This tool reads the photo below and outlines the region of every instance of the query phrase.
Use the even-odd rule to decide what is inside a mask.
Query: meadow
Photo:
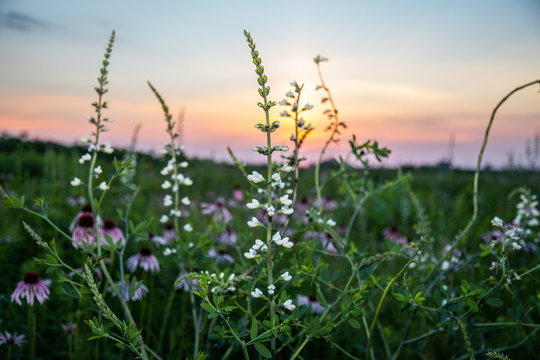
[[[139,153],[131,149],[113,149],[99,138],[113,123],[106,117],[107,75],[114,39],[113,32],[100,71],[87,132],[79,145],[67,146],[5,135],[0,136],[0,181],[3,200],[0,225],[0,355],[12,359],[234,359],[238,358],[309,359],[349,358],[354,359],[528,359],[537,358],[540,323],[538,200],[540,173],[528,169],[481,170],[482,147],[477,171],[438,167],[388,169],[381,166],[392,151],[372,139],[346,138],[339,133],[345,127],[321,71],[327,59],[317,55],[313,71],[319,70],[322,113],[328,120],[328,139],[313,166],[302,166],[301,147],[314,129],[301,119],[302,112],[321,109],[301,102],[302,84],[293,81],[287,94],[272,94],[253,38],[246,31],[245,35],[255,68],[262,118],[252,131],[261,139],[255,149],[267,164],[246,166],[231,153],[232,165],[185,157],[165,98],[148,82],[164,114],[163,128],[170,140],[161,155]],[[280,112],[283,121],[293,121],[295,130],[289,144],[272,144],[272,133],[279,130],[279,122],[269,120],[270,111]],[[328,159],[324,151],[338,139],[350,145],[349,157]],[[505,98],[539,80],[511,91]]]

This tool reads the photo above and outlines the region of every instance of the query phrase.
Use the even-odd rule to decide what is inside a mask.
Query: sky
[[[16,135],[24,131],[32,138],[48,139],[71,144],[92,130],[86,119],[92,112],[98,73],[110,33],[116,30],[116,39],[110,63],[109,116],[115,119],[104,138],[117,146],[128,146],[136,124],[142,125],[137,144],[141,150],[159,152],[167,138],[161,107],[145,83],[149,80],[160,91],[175,116],[185,108],[181,139],[188,155],[228,161],[227,146],[243,161],[251,162],[263,159],[249,149],[254,145],[265,145],[265,136],[253,127],[264,120],[264,113],[257,106],[258,99],[256,76],[243,30],[251,32],[259,50],[271,90],[269,98],[278,102],[290,88],[289,82],[295,80],[305,85],[302,98],[316,107],[303,117],[315,127],[302,150],[309,162],[314,162],[329,133],[324,132],[328,122],[322,113],[328,107],[320,103],[321,93],[314,90],[319,81],[313,59],[318,53],[330,59],[322,65],[323,76],[332,93],[342,121],[348,125],[339,142],[331,146],[328,158],[348,153],[348,141],[354,133],[360,141],[372,139],[393,150],[386,166],[432,164],[449,158],[449,139],[454,139],[453,164],[464,167],[474,166],[491,111],[503,96],[516,87],[540,78],[540,0],[366,1],[136,1],[0,0],[0,130]],[[540,130],[540,95],[538,87],[531,87],[517,94],[503,105],[495,122],[485,156],[485,163],[500,167],[507,164],[511,155],[516,162],[525,162],[525,148]],[[282,127],[274,134],[276,143],[288,145],[293,122],[279,117],[282,107],[272,109],[271,120],[281,120]]]

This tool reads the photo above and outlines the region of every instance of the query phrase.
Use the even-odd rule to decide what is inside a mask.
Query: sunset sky
[[[241,160],[252,161],[261,157],[250,150],[253,145],[264,145],[264,136],[252,126],[264,120],[262,110],[256,106],[258,99],[256,76],[242,29],[250,30],[260,52],[271,89],[270,98],[279,101],[289,89],[292,79],[305,84],[304,99],[316,107],[304,116],[317,129],[307,141],[304,153],[313,162],[327,134],[323,132],[327,122],[321,113],[326,108],[319,100],[322,94],[314,91],[318,81],[313,57],[320,53],[331,60],[322,67],[327,84],[331,89],[342,119],[349,126],[340,143],[333,146],[331,154],[346,153],[348,140],[354,132],[360,140],[373,139],[394,150],[387,165],[434,163],[447,157],[449,137],[455,138],[454,162],[461,166],[473,166],[492,109],[503,96],[517,86],[540,78],[540,0],[368,1],[136,1],[0,0],[0,130],[15,134],[25,131],[33,138],[51,139],[70,144],[92,131],[85,117],[92,114],[93,90],[110,33],[115,28],[117,36],[110,64],[109,116],[116,120],[105,137],[114,145],[128,145],[134,127],[140,123],[139,148],[158,152],[167,138],[160,106],[145,83],[149,79],[163,95],[175,115],[185,106],[182,140],[189,155],[227,160],[226,146],[230,145]],[[503,106],[495,123],[486,155],[486,163],[504,166],[511,152],[518,161],[524,161],[525,144],[540,130],[540,92],[535,86],[519,93]],[[276,134],[279,143],[287,145],[292,126],[285,121]],[[279,120],[280,106],[273,110],[272,120]]]

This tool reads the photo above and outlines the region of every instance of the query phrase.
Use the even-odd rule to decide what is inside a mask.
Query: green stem
[[[35,355],[36,335],[36,317],[34,307],[33,305],[28,305],[28,335],[30,342],[30,359],[35,359]]]
[[[291,357],[290,360],[294,360],[300,353],[302,350],[307,344],[311,338],[311,335],[307,335],[305,339],[304,340]]]
[[[192,292],[190,292],[190,298],[192,310],[192,315],[193,319],[194,329],[195,342],[193,352],[193,358],[196,359],[199,351],[200,332],[197,311],[197,304],[196,304],[194,296]]]
[[[159,335],[158,347],[158,351],[161,353],[163,347],[163,343],[164,339],[166,326],[169,318],[170,312],[176,291],[176,290],[173,285],[173,287],[170,293],[166,304]]]

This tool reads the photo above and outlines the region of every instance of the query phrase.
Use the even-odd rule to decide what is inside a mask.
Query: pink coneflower
[[[185,291],[188,291],[197,290],[200,288],[199,284],[199,280],[195,278],[191,279],[185,278],[177,282],[177,289],[181,289]],[[178,275],[177,280],[180,279],[190,273],[189,271],[183,271]],[[190,271],[192,272],[199,273],[199,269],[195,268],[194,268]]]
[[[137,281],[133,276],[129,276],[129,281],[124,282],[124,286],[121,289],[121,295],[125,301],[136,301],[141,300],[144,296],[149,291],[142,281]],[[117,284],[118,288],[122,287],[119,281]],[[113,297],[116,294],[113,292]]]
[[[148,240],[149,240],[154,243],[157,247],[164,245],[167,245],[171,242],[167,238],[159,236],[151,232],[149,232],[148,235]]]
[[[92,215],[93,217],[93,212],[92,208],[90,204],[86,204],[82,206],[81,211],[77,214],[73,220],[70,225],[70,231],[73,231],[75,227],[78,223],[79,218],[84,215]],[[102,220],[100,216],[98,216],[97,222],[100,227],[102,226]]]
[[[123,234],[121,230],[113,219],[106,219],[100,232],[102,237],[103,241],[107,242],[106,235],[110,237],[115,246],[120,240],[121,246],[125,246],[125,239]]]
[[[214,203],[202,203],[201,206],[202,210],[202,214],[208,215],[209,214],[213,214],[216,219],[225,223],[229,222],[232,218],[231,214],[225,206],[225,203],[223,199],[219,199]]]
[[[411,242],[404,236],[397,232],[397,229],[394,227],[388,227],[383,231],[383,235],[385,239],[389,239],[393,242],[396,243],[400,243],[404,245],[406,245]]]
[[[225,232],[221,233],[218,237],[218,240],[222,243],[226,245],[232,245],[236,244],[237,240],[237,235],[231,227],[227,226]]]
[[[85,245],[91,246],[95,246],[95,230],[94,218],[92,214],[87,213],[82,215],[78,218],[77,225],[73,230],[72,237],[73,245],[76,249]]]
[[[15,333],[12,334],[6,331],[4,333],[0,333],[0,345],[6,345],[10,346],[14,345],[21,346],[21,344],[25,342],[25,336],[21,334],[22,335],[17,335],[19,334]]]
[[[169,223],[165,225],[165,228],[163,232],[163,238],[169,243],[171,243],[176,237],[176,232],[173,224]]]
[[[76,328],[76,324],[72,323],[70,324],[62,324],[61,326],[64,332],[68,334],[73,334]]]
[[[324,250],[330,253],[337,254],[339,253],[339,251],[334,244],[331,237],[328,233],[325,233],[323,239],[321,240],[322,242],[322,246]]]
[[[33,272],[29,272],[24,275],[23,281],[19,282],[11,297],[11,301],[15,302],[19,305],[22,305],[21,298],[26,298],[26,302],[33,307],[35,297],[41,305],[48,297],[50,292],[49,288],[51,281],[47,279],[45,280],[41,280],[38,274]]]
[[[216,263],[220,264],[221,263],[234,263],[234,258],[230,255],[228,254],[226,250],[222,249],[220,249],[217,251],[213,249],[209,251],[207,256],[211,258],[215,259]]]
[[[242,189],[239,185],[235,185],[233,191],[233,198],[239,203],[243,203],[244,201],[244,194]]]
[[[321,303],[318,302],[315,294],[309,294],[308,296],[298,295],[297,298],[297,302],[299,306],[309,306],[311,310],[311,312],[318,314],[320,314],[324,311],[324,307],[319,304]]]
[[[138,268],[136,267],[141,267],[145,271],[149,271],[156,272],[160,270],[160,267],[157,258],[153,254],[151,248],[143,245],[138,253],[128,258],[126,264],[129,270],[133,272]]]

